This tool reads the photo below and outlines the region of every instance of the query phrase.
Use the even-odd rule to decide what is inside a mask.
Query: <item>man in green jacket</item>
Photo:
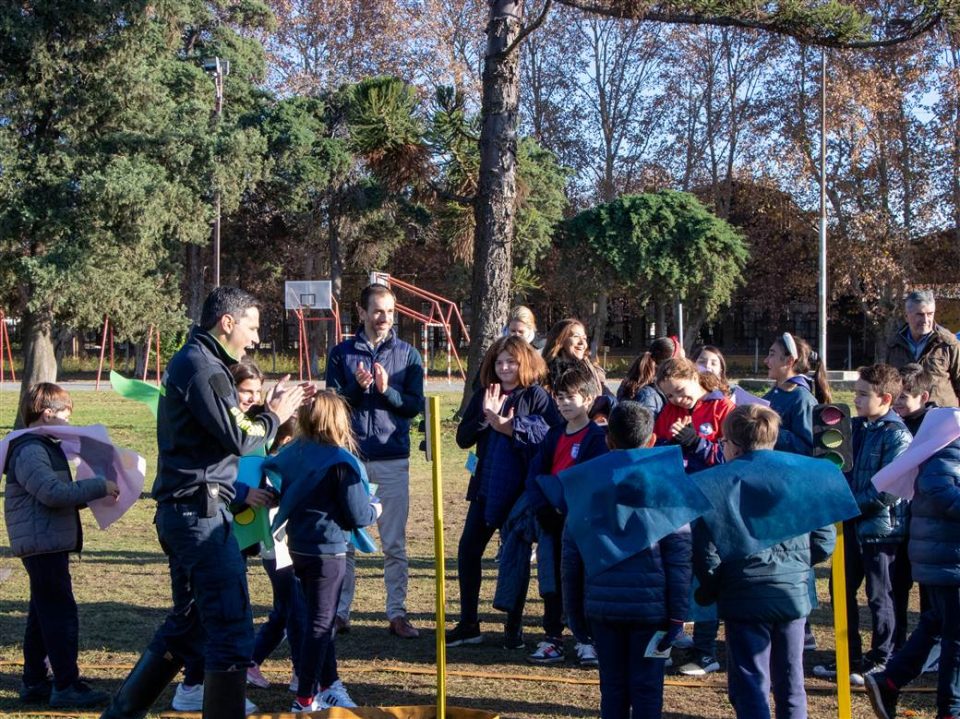
[[[909,363],[919,363],[932,377],[934,382],[930,400],[943,407],[958,407],[960,395],[960,343],[950,331],[934,322],[935,298],[931,290],[918,290],[907,294],[905,305],[907,322],[893,335],[888,344],[886,362],[898,369]]]

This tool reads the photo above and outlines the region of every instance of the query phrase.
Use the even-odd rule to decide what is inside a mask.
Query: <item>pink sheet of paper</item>
[[[914,484],[921,464],[960,435],[960,409],[952,408],[936,408],[928,411],[925,416],[918,432],[906,451],[880,470],[871,480],[877,490],[907,499],[912,499],[914,492]]]
[[[106,427],[102,425],[79,426],[61,425],[48,425],[8,433],[0,443],[0,467],[4,467],[11,442],[18,437],[31,432],[45,435],[58,439],[69,462],[74,466],[75,478],[79,480],[99,476],[115,481],[120,489],[118,499],[106,498],[92,501],[88,505],[100,529],[106,529],[124,514],[139,498],[145,483],[146,464],[144,458],[133,451],[117,447],[112,444]]]
[[[755,404],[767,407],[770,407],[770,402],[755,395],[735,385],[732,389],[731,399],[737,406],[744,405]]]

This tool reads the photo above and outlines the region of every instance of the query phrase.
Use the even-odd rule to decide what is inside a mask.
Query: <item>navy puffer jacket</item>
[[[873,476],[906,450],[913,438],[900,417],[891,410],[883,418],[870,422],[858,417],[852,423],[854,458],[853,469],[848,474],[851,490],[862,513],[856,521],[857,538],[863,543],[901,542],[906,540],[909,518],[909,502],[887,493],[877,491],[871,481]]]
[[[946,586],[960,586],[960,439],[957,439],[936,453],[922,465],[915,483],[915,493],[912,501],[908,550],[914,580],[922,584]]]
[[[763,622],[787,622],[809,615],[811,608],[808,585],[810,571],[813,566],[826,560],[832,553],[835,542],[835,529],[831,526],[792,538],[742,559],[720,562],[708,530],[702,521],[695,523],[695,571],[701,587],[697,595],[697,603],[706,604],[716,601],[720,619]]]
[[[616,622],[633,622],[650,626],[663,626],[671,619],[684,619],[688,616],[692,569],[692,543],[689,525],[668,535],[647,549],[590,578],[585,577],[584,562],[590,559],[582,557],[568,532],[564,532],[562,547],[562,565],[561,572],[564,608],[571,622],[582,621],[583,617],[591,621]]]

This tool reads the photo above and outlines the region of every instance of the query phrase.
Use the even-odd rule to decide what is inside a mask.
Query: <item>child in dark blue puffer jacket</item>
[[[589,578],[585,573],[584,558],[567,530],[563,535],[562,558],[563,601],[571,626],[589,622],[599,662],[601,698],[601,719],[658,719],[662,713],[665,658],[646,657],[646,651],[658,629],[669,628],[657,645],[658,652],[668,651],[683,630],[683,619],[688,615],[692,572],[692,544],[689,526],[685,526],[638,553]],[[634,401],[622,401],[614,408],[608,420],[607,443],[612,450],[628,450],[652,445],[654,419],[650,411]]]
[[[311,403],[300,408],[298,419],[298,439],[264,464],[265,470],[275,472],[281,479],[281,500],[273,527],[278,527],[286,520],[287,541],[296,575],[300,580],[307,609],[307,625],[299,659],[298,685],[292,712],[320,711],[331,706],[355,706],[338,676],[334,643],[334,624],[339,596],[346,568],[346,553],[351,531],[372,524],[381,513],[380,502],[370,496],[364,468],[354,454],[356,446],[350,423],[350,410],[345,400],[331,390],[318,392]]]

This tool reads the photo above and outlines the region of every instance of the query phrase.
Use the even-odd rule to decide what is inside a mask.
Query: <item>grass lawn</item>
[[[112,691],[140,653],[163,618],[170,599],[166,561],[158,545],[152,521],[154,505],[146,496],[115,527],[99,532],[88,512],[84,512],[85,549],[71,565],[75,594],[80,607],[81,671],[97,687]],[[382,562],[376,557],[360,559],[352,632],[337,640],[341,675],[357,702],[374,705],[433,704],[435,655],[433,520],[430,468],[418,452],[412,459],[411,510],[409,525],[410,585],[408,604],[412,621],[422,629],[419,640],[401,640],[387,634],[383,608]],[[581,670],[570,661],[563,667],[533,667],[524,662],[524,653],[498,648],[503,616],[490,607],[496,576],[493,542],[485,568],[481,609],[487,644],[448,650],[448,703],[495,711],[506,717],[597,717],[599,697],[595,670]],[[20,562],[10,555],[5,528],[0,531],[0,714],[19,715],[20,646],[28,602],[27,578]],[[115,442],[138,451],[146,457],[150,479],[156,467],[154,420],[144,407],[106,392],[75,392],[74,424],[106,423]],[[443,469],[448,613],[457,619],[456,547],[466,508],[465,454],[453,441],[455,422],[443,422]],[[669,675],[664,704],[668,718],[733,716],[726,695],[726,676],[722,672],[698,681]],[[813,617],[820,650],[805,655],[811,717],[836,717],[835,685],[811,677],[813,664],[831,661],[832,623],[827,590],[827,569],[818,570],[818,590],[822,604]],[[264,712],[287,711],[291,696],[285,687],[291,671],[286,644],[264,666],[265,674],[277,684],[266,690],[250,688],[249,695]],[[261,623],[271,605],[270,585],[257,559],[251,559],[248,573],[256,623]],[[903,698],[901,715],[910,709],[917,718],[935,716],[932,693],[911,693]],[[526,633],[530,650],[538,638],[540,599],[534,595],[528,602]],[[12,428],[14,393],[0,393],[0,434]],[[873,717],[863,693],[854,693],[853,717]],[[458,397],[443,395],[444,417],[452,416]],[[167,712],[173,689],[172,684],[153,710]],[[863,604],[861,626],[869,627],[869,617]],[[912,620],[916,621],[917,597],[914,589]]]

